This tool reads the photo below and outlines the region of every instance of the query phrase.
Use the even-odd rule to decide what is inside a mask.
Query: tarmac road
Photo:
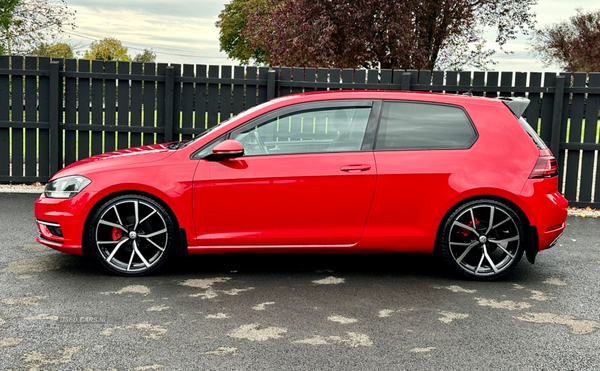
[[[600,220],[569,217],[567,231],[556,247],[539,254],[535,266],[523,260],[512,274],[498,282],[470,282],[447,274],[434,257],[427,255],[394,254],[368,255],[217,255],[195,256],[158,275],[139,278],[116,277],[86,258],[59,253],[35,243],[37,232],[33,215],[34,194],[0,194],[0,370],[85,370],[512,370],[600,370]]]

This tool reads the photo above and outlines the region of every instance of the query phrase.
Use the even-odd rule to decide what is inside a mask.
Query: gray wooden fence
[[[558,157],[560,169],[559,186],[571,205],[600,207],[600,172],[596,171],[599,149],[600,73],[557,74],[553,73],[425,71],[287,68],[245,67],[90,61],[86,60],[52,60],[48,58],[0,56],[0,183],[45,182],[62,167],[89,156],[122,148],[189,138],[246,109],[276,97],[309,91],[374,89],[428,92],[463,93],[471,90],[473,95],[490,97],[507,96],[526,96],[532,101],[524,115]]]

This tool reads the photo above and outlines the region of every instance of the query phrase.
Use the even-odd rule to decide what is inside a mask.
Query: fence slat
[[[196,83],[195,88],[195,127],[203,131],[208,128],[207,121],[207,84],[203,83]],[[196,77],[207,77],[207,65],[196,65]],[[242,93],[241,100],[240,104],[242,108],[240,112],[243,110],[243,85],[242,87]],[[242,69],[242,79],[243,77],[243,66]]]
[[[156,97],[155,86],[156,82],[152,81],[144,81],[143,84],[143,126],[148,127],[155,127],[156,119],[155,101]],[[152,62],[144,63],[144,75],[149,77],[156,76],[156,64]],[[142,144],[147,145],[157,143],[154,134],[142,134]]]
[[[483,71],[475,71],[473,74],[473,85],[476,86],[485,86],[485,72]],[[485,94],[482,92],[474,91],[472,92],[474,96],[482,96]]]
[[[117,113],[119,126],[129,126],[129,105],[130,89],[129,80],[123,79],[118,80],[118,106]],[[129,147],[129,133],[125,132],[119,132],[117,135],[117,149],[124,149]],[[117,74],[125,76],[129,76],[129,62],[118,61],[118,69]]]
[[[92,79],[91,113],[92,125],[103,125],[103,86],[104,80],[100,79]],[[91,131],[91,151],[92,155],[95,155],[103,153],[102,138],[103,132]],[[102,73],[104,69],[103,65],[103,61],[95,60],[92,63],[92,73]]]
[[[25,176],[37,176],[37,134],[36,129],[25,129]],[[25,76],[25,121],[37,121],[37,76]],[[37,70],[37,57],[25,57],[25,70]]]
[[[165,82],[158,81],[156,87],[156,127],[160,129],[155,138],[157,143],[162,143],[166,142],[164,131],[165,123],[165,106],[166,102],[165,91]],[[166,69],[169,64],[163,63],[159,63],[157,66],[157,75],[162,77],[166,77]]]
[[[542,99],[541,120],[540,135],[547,145],[550,145],[552,133],[552,122],[554,99],[554,93],[544,93]],[[556,77],[558,76],[554,73],[544,73],[544,87],[549,88],[555,87],[556,83]],[[556,156],[558,154],[553,154]]]
[[[467,71],[461,71],[459,75],[459,86],[464,86],[466,90],[460,90],[459,93],[462,94],[467,92],[470,90],[471,82],[471,72]]]
[[[530,101],[530,103],[526,110],[525,115],[529,124],[539,133],[541,123],[539,119],[540,117],[540,113],[541,93],[528,93],[527,97]],[[541,86],[541,80],[542,74],[538,72],[531,72],[529,78],[529,86],[537,88]]]
[[[327,81],[328,70],[325,68],[318,68],[317,73],[317,82],[324,83],[328,82]],[[321,87],[323,88],[318,88],[315,90],[320,91],[325,91],[328,89],[325,87]]]
[[[498,87],[499,77],[499,72],[491,71],[487,73],[486,87]],[[498,96],[498,92],[497,90],[493,92],[486,92],[485,95],[487,97],[491,97],[493,98]]]
[[[184,85],[183,86],[181,91],[176,91],[175,94],[180,96],[181,102],[181,128],[192,128],[193,114],[194,107],[193,105],[194,95],[193,97],[194,89],[194,84],[185,82],[181,84]],[[182,75],[185,77],[194,77],[194,66],[189,64],[183,64],[183,71]],[[182,134],[181,136],[182,140],[191,139],[192,135],[186,134]]]
[[[9,164],[10,158],[10,128],[0,128],[0,176],[9,176],[10,172],[10,168]],[[5,121],[9,121],[10,117],[10,96],[9,75],[0,75],[0,120]],[[9,57],[5,56],[0,56],[0,69],[9,69],[10,65]]]
[[[246,81],[247,79],[245,102],[245,108],[247,109],[253,107],[257,105],[257,88],[255,84],[257,77],[257,67],[246,67]]]
[[[219,112],[219,97],[218,84],[208,84],[208,109],[207,107],[208,118],[207,123],[209,128],[216,126],[219,122],[218,116]],[[219,78],[219,66],[215,66],[211,65],[208,69],[208,78]]]
[[[515,75],[515,81],[514,86],[517,87],[525,87],[527,84],[527,73],[523,72],[516,72]],[[523,92],[516,92],[515,91],[514,96],[519,97],[524,97],[527,95]]]
[[[258,104],[264,103],[268,100],[267,95],[268,86],[262,84],[258,86]],[[258,72],[258,79],[262,81],[267,81],[268,79],[268,74],[269,68],[267,67],[259,67]]]
[[[511,96],[512,89],[513,85],[513,72],[509,72],[505,71],[501,72],[500,85],[500,96]]]
[[[595,143],[598,128],[600,105],[600,94],[587,94],[584,133],[583,143]],[[592,202],[592,189],[593,169],[598,167],[600,160],[594,164],[595,156],[594,151],[584,151],[582,161],[581,185],[579,199],[580,202]],[[589,73],[588,87],[600,87],[600,73]],[[597,204],[600,200],[600,171],[596,170],[596,186],[594,200]]]
[[[105,100],[104,125],[114,126],[116,123],[116,80],[112,79],[104,79],[105,89]],[[116,137],[115,132],[110,132],[108,131],[104,133],[104,152],[114,151],[116,148]],[[106,61],[104,66],[106,73],[115,74],[117,69],[116,61]]]
[[[581,140],[585,94],[573,94],[572,98],[570,114],[570,130],[566,142],[575,143],[581,143]],[[565,190],[564,194],[567,199],[572,200],[576,200],[577,192],[580,152],[579,150],[568,150],[567,166],[562,170],[565,175]],[[586,85],[587,73],[577,73],[573,75],[573,86],[580,87]],[[567,135],[566,127],[565,129],[565,135]]]
[[[50,136],[49,129],[39,129],[39,175],[42,179],[46,179],[53,175],[50,171]],[[49,76],[40,76],[38,81],[39,85],[38,96],[39,101],[38,106],[38,121],[49,123],[50,119],[50,105],[49,101],[50,77]],[[50,58],[44,57],[40,57],[38,60],[39,69],[43,71],[50,71]]]
[[[232,111],[233,115],[236,115],[244,110],[244,85],[240,84],[235,84],[233,87],[233,104]],[[245,70],[243,66],[235,66],[233,71],[233,75],[234,79],[244,79]]]
[[[130,82],[131,86],[130,118],[130,126],[134,127],[138,127],[142,125],[142,81],[137,81],[133,80]],[[131,65],[131,75],[143,75],[143,63],[139,62],[133,62]],[[141,133],[131,133],[129,147],[137,147],[141,145]]]
[[[90,111],[90,80],[87,78],[79,78],[78,83],[78,124],[83,126],[78,132],[78,159],[80,160],[90,156],[90,149],[89,145],[90,137],[90,132],[85,129],[84,125],[90,125],[90,119],[89,115]],[[90,72],[90,60],[79,60],[79,72]],[[127,148],[126,146],[122,148]]]
[[[12,176],[23,176],[23,159],[24,155],[23,140],[23,129],[18,129],[12,128]],[[23,76],[18,76],[12,75],[12,117],[11,121],[16,122],[23,122],[23,108],[24,104],[23,97]],[[23,70],[23,57],[19,56],[11,56],[12,65],[12,69]]]
[[[65,123],[70,124],[76,124],[77,120],[77,78],[73,78],[65,77]],[[69,130],[65,130],[64,135],[65,139],[64,143],[65,149],[64,161],[66,166],[77,161],[77,147],[76,131]],[[65,71],[77,72],[77,60],[73,59],[67,59],[65,62]]]
[[[232,105],[231,99],[232,99],[232,84],[221,84],[220,93],[220,113],[219,122],[223,122],[231,117]],[[232,75],[232,70],[231,66],[221,66],[221,77],[229,79]],[[266,91],[265,93],[265,101],[266,99]],[[266,89],[266,86],[263,88]]]

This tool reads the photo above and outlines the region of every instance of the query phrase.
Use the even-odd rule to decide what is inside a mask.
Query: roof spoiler
[[[524,113],[530,102],[530,100],[526,98],[522,97],[500,97],[499,99],[503,101],[503,102],[513,113],[517,118],[521,117],[523,113]]]

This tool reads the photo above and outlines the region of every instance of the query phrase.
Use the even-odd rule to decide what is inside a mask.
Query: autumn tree
[[[145,50],[141,53],[136,54],[134,58],[133,59],[134,62],[155,62],[156,60],[156,53],[155,53],[150,49],[143,49]]]
[[[534,33],[530,41],[531,52],[543,62],[546,67],[555,64],[569,72],[600,72],[600,10],[584,13],[582,9],[577,9],[577,14],[566,21],[545,26]]]
[[[32,50],[29,54],[34,56],[45,57],[68,58],[73,58],[74,54],[72,48],[69,44],[65,43],[58,43],[54,44],[40,43],[36,48]]]
[[[436,67],[457,69],[467,65],[483,68],[490,63],[494,51],[486,47],[483,32],[486,27],[494,27],[496,31],[496,41],[501,46],[516,36],[518,32],[527,32],[535,24],[535,16],[530,9],[537,1],[524,0],[300,0],[251,0],[233,0],[220,15],[221,47],[233,58],[245,61],[249,51],[264,50],[265,60],[272,65],[303,66],[326,66],[346,68],[366,67],[432,69]],[[228,27],[242,29],[238,43],[228,43],[225,37],[230,31]],[[239,46],[241,50],[223,48],[229,45]],[[228,19],[232,15],[240,19]]]
[[[64,0],[2,0],[0,7],[0,44],[4,45],[3,50],[9,54],[25,54],[33,49],[41,43],[53,42],[59,34],[63,32],[64,28],[75,28],[74,21],[75,12],[70,10]]]
[[[87,59],[91,59],[109,61],[130,61],[131,59],[128,54],[128,48],[122,45],[121,41],[115,38],[108,37],[101,40],[92,42],[90,45],[90,49],[85,53],[84,58]]]

